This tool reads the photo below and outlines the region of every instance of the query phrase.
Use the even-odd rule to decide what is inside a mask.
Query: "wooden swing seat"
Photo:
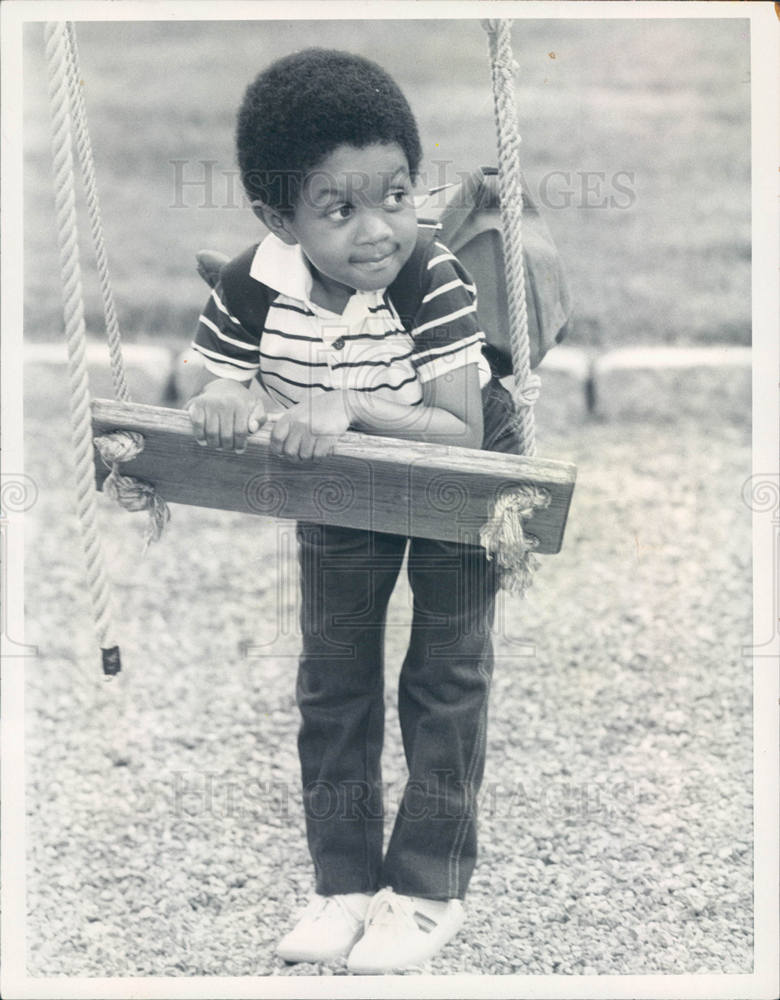
[[[184,504],[444,540],[479,543],[479,529],[490,519],[496,501],[506,491],[526,484],[541,488],[550,495],[550,506],[537,510],[524,525],[525,533],[538,539],[537,553],[552,554],[560,551],[577,469],[570,463],[455,447],[412,442],[348,431],[339,441],[333,455],[313,465],[297,464],[270,453],[270,427],[266,425],[249,438],[243,455],[196,444],[186,411],[96,398],[92,403],[93,435],[106,434],[119,428],[142,434],[145,448],[135,459],[121,464],[121,473],[152,483],[165,502]],[[109,471],[95,452],[96,486],[101,489]]]

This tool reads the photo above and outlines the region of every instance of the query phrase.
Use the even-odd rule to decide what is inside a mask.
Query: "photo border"
[[[7,998],[158,997],[418,997],[649,997],[755,998],[776,996],[778,979],[778,830],[777,826],[778,746],[777,608],[772,604],[779,585],[773,557],[780,529],[776,512],[753,509],[754,661],[754,820],[755,962],[753,975],[550,976],[494,975],[347,977],[28,977],[25,970],[24,675],[29,660],[10,651],[8,636],[2,635],[2,995]],[[521,20],[529,18],[743,18],[751,21],[753,386],[753,478],[778,491],[778,368],[778,217],[777,204],[778,122],[777,19],[773,5],[760,2],[544,2],[371,2],[275,4],[244,0],[216,5],[193,2],[88,2],[16,0],[0,6],[2,33],[2,247],[2,438],[3,477],[9,481],[24,477],[22,383],[23,268],[21,254],[7,249],[23,246],[22,203],[22,27],[28,20],[267,20],[512,17]],[[8,590],[5,622],[17,645],[23,643],[24,511],[4,510]],[[772,631],[774,648],[763,645],[768,630]]]

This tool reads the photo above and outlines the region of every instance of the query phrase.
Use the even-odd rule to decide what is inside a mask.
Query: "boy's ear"
[[[264,224],[267,228],[284,242],[290,245],[295,245],[298,241],[291,231],[289,225],[289,217],[284,215],[277,210],[259,201],[253,201],[252,206],[253,212]]]

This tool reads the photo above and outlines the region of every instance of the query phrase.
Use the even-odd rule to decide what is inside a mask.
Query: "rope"
[[[97,508],[94,484],[93,454],[88,377],[86,362],[86,342],[75,204],[75,183],[67,89],[68,59],[67,31],[63,23],[46,23],[45,33],[52,129],[52,140],[56,217],[62,274],[64,319],[70,393],[71,433],[76,465],[77,509],[86,560],[87,578],[94,611],[97,635],[102,649],[103,671],[107,676],[120,671],[120,651],[114,640],[108,581],[104,569],[103,555],[97,530]]]
[[[490,20],[482,23],[489,40],[495,117],[497,133],[499,186],[508,305],[509,330],[514,374],[513,395],[518,414],[518,425],[524,454],[533,456],[536,452],[533,406],[539,394],[540,380],[531,370],[523,252],[522,215],[522,178],[520,166],[520,138],[516,112],[514,78],[517,68],[512,52],[511,39],[511,22],[506,20]]]
[[[520,137],[517,120],[514,80],[518,67],[513,57],[511,41],[511,20],[484,20],[482,24],[488,36],[497,138],[499,187],[511,351],[514,376],[512,389],[522,453],[531,456],[536,454],[534,407],[542,382],[531,370],[523,249],[522,212],[522,176],[520,166]],[[497,499],[490,518],[480,531],[480,538],[489,559],[496,559],[501,587],[523,594],[531,584],[538,562],[533,552],[538,543],[534,537],[526,534],[523,527],[536,511],[549,506],[550,496],[546,491],[530,486],[522,486],[507,491]]]
[[[115,396],[120,400],[131,401],[126,379],[121,348],[121,337],[115,307],[104,240],[102,220],[94,166],[94,158],[88,128],[83,92],[83,83],[80,70],[76,37],[74,24],[66,22],[66,31],[68,88],[74,137],[80,163],[102,297],[106,331]]]
[[[113,384],[116,398],[129,402],[131,398],[126,379],[121,344],[121,335],[116,313],[103,232],[102,216],[95,173],[94,158],[88,127],[75,28],[72,22],[66,22],[67,76],[71,121],[81,169],[100,284]],[[148,482],[120,475],[118,469],[119,457],[108,462],[100,447],[100,437],[94,442],[111,471],[104,484],[104,492],[126,509],[133,511],[148,510],[150,514],[144,548],[145,553],[150,542],[159,540],[163,529],[170,519],[170,512],[165,502]],[[143,437],[136,435],[142,441],[136,455],[143,449]],[[126,451],[125,462],[135,456]]]

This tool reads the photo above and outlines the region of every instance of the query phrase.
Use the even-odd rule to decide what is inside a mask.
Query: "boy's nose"
[[[358,236],[359,243],[375,244],[387,239],[392,236],[393,231],[387,220],[380,215],[372,213],[368,213],[363,217]]]

